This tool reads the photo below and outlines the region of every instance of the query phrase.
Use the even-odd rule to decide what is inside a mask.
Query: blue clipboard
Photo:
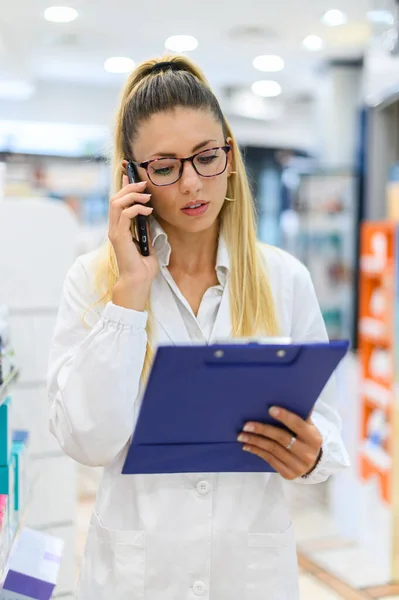
[[[269,408],[274,405],[285,408],[307,419],[327,382],[349,349],[349,341],[282,345],[266,345],[251,343],[246,345],[224,344],[205,346],[165,346],[158,348],[147,384],[137,422],[123,468],[122,474],[203,473],[220,472],[274,472],[273,468],[259,457],[243,451],[237,437],[246,422],[255,421],[281,426],[268,413]]]

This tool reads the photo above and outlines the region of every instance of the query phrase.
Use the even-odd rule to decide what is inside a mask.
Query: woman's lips
[[[209,204],[208,202],[202,203],[197,203],[192,205],[181,209],[183,213],[187,215],[187,216],[194,217],[202,216],[207,211]]]

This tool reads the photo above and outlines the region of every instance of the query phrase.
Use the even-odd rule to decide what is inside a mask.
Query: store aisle
[[[305,490],[301,487],[298,494],[291,499],[298,544],[298,553],[299,557],[301,600],[399,600],[399,585],[393,586],[374,585],[378,577],[373,563],[362,555],[361,550],[348,541],[341,538],[337,535],[325,504],[323,486],[318,486],[318,489]],[[87,496],[79,502],[77,529],[78,529],[77,551],[79,558],[83,551],[94,501],[93,497]],[[352,581],[356,574],[356,584]]]

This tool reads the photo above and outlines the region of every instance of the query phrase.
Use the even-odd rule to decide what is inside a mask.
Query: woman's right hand
[[[114,249],[117,261],[119,273],[119,279],[114,287],[112,301],[116,304],[135,310],[141,311],[145,309],[152,283],[158,271],[158,261],[150,239],[149,242],[150,256],[146,257],[142,256],[132,237],[131,228],[131,221],[139,214],[149,217],[153,210],[145,205],[150,199],[152,195],[143,193],[147,182],[129,184],[127,176],[123,175],[123,188],[110,199],[109,228],[108,237]]]

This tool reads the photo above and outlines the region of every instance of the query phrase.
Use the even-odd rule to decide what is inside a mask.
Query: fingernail
[[[243,430],[246,432],[254,432],[255,430],[255,428],[253,424],[249,423],[243,427]]]
[[[248,436],[244,435],[245,434],[240,434],[237,439],[240,442],[248,442],[249,440]]]
[[[243,446],[242,450],[248,452],[250,452],[250,448],[247,446]]]
[[[279,409],[276,407],[272,407],[269,412],[272,417],[278,417],[280,413]]]

